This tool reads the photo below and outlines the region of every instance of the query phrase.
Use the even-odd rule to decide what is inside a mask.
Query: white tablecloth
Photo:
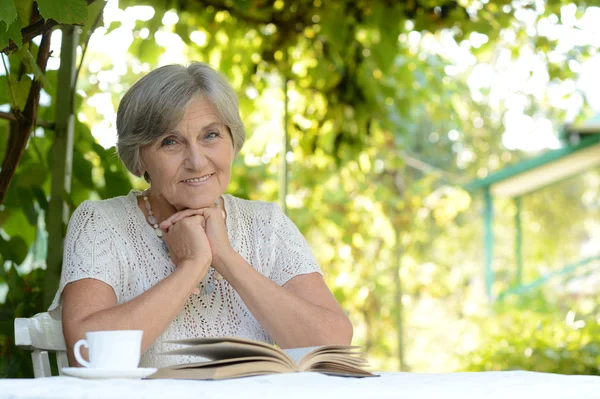
[[[432,398],[455,399],[497,399],[575,399],[600,398],[600,377],[588,376],[569,376],[519,371],[503,372],[430,374],[414,373],[384,373],[378,378],[355,379],[329,376],[313,373],[302,373],[245,378],[221,381],[161,380],[128,380],[122,379],[100,380],[85,380],[72,377],[55,377],[35,379],[0,379],[0,398],[64,398],[123,398],[127,399],[150,398],[180,398],[201,399],[206,398],[315,399],[319,398],[336,399],[365,399],[374,398],[417,399]]]

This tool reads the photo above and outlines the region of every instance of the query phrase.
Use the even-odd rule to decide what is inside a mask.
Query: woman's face
[[[195,98],[190,103],[182,120],[173,131],[167,132],[153,143],[142,148],[141,154],[143,169],[149,174],[151,181],[151,194],[164,197],[176,210],[205,208],[212,205],[218,197],[224,193],[229,183],[234,152],[232,139],[228,129],[221,120],[212,104],[205,99]]]

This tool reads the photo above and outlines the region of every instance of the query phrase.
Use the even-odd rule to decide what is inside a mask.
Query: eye
[[[209,132],[205,137],[205,139],[212,140],[216,139],[216,138],[220,137],[220,133],[216,132],[212,131],[214,132]]]
[[[172,138],[166,138],[161,142],[161,146],[171,146],[175,144],[176,144],[176,140]]]

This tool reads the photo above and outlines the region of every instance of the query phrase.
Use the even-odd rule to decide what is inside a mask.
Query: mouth
[[[201,183],[206,181],[215,173],[211,173],[200,177],[196,177],[184,180],[183,180],[180,182],[187,183]]]

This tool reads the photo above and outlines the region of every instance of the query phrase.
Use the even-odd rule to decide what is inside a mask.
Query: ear
[[[139,160],[139,167],[137,171],[137,176],[140,177],[144,176],[147,171],[147,169],[145,165],[142,157],[140,153]]]

